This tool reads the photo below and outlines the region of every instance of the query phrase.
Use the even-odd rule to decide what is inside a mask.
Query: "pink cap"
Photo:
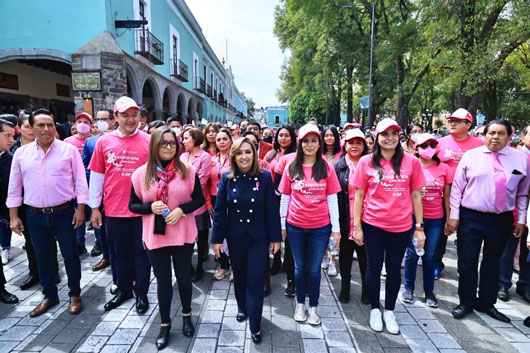
[[[346,134],[344,138],[344,141],[346,141],[350,140],[354,138],[360,138],[365,141],[365,136],[363,132],[360,129],[354,128],[346,131]]]
[[[432,141],[436,142],[438,145],[438,141],[437,140],[432,134],[428,133],[422,133],[424,134],[420,134],[415,144],[415,148],[416,147],[425,143],[425,142]]]
[[[76,115],[76,121],[80,119],[81,118],[85,118],[89,120],[91,124],[93,123],[93,119],[91,115],[85,112],[83,112]]]
[[[345,124],[343,129],[345,130],[349,128],[358,128],[362,126],[361,124],[357,123],[347,123]]]
[[[473,120],[473,116],[467,110],[463,108],[459,108],[452,114],[448,117],[446,118],[449,119],[469,120],[472,124]]]
[[[136,108],[134,109],[140,110],[140,108],[132,98],[126,96],[122,96],[117,100],[116,101],[114,105],[114,111],[118,113],[122,113],[126,111],[131,108]]]
[[[302,140],[303,138],[309,134],[315,134],[321,137],[321,135],[319,130],[317,126],[312,124],[306,124],[299,129],[298,136],[298,140]]]
[[[401,127],[398,125],[396,121],[390,118],[385,118],[378,123],[374,132],[374,136],[377,137],[378,134],[387,130],[390,128],[394,128],[398,131],[402,131]]]

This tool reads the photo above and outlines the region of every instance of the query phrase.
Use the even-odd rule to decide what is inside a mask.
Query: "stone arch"
[[[71,55],[65,52],[57,50],[52,49],[38,48],[12,48],[8,49],[0,50],[0,62],[5,62],[13,60],[22,59],[46,59],[50,60],[59,61],[71,65],[72,61]]]
[[[162,120],[166,120],[166,118],[170,115],[171,115],[175,114],[176,110],[176,96],[172,88],[168,85],[169,86],[166,86],[163,92],[162,99]]]
[[[196,104],[193,98],[191,98],[188,100],[187,113],[187,118],[186,123],[191,123],[196,117],[195,113],[196,111],[195,104],[196,106]]]
[[[176,109],[175,113],[182,123],[184,123],[184,122],[187,117],[187,108],[186,99],[184,93],[182,93],[182,92],[178,94],[176,102]]]
[[[126,71],[127,85],[127,96],[128,96],[134,99],[137,103],[138,104],[140,104],[142,96],[142,92],[139,87],[138,83],[138,79],[136,74],[135,72],[129,64],[125,64]]]
[[[160,91],[155,79],[153,78],[147,77],[144,81],[142,85],[141,98],[141,105],[148,110],[148,117],[149,121],[157,119],[158,107],[161,107],[162,104]]]
[[[198,124],[200,124],[203,117],[203,107],[202,100],[198,100],[196,103],[196,119]]]

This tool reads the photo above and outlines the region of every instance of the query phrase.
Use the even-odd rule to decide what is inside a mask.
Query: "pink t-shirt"
[[[332,165],[328,163],[327,178],[316,181],[312,178],[312,167],[307,166],[303,166],[304,176],[304,180],[295,180],[290,177],[289,172],[289,166],[286,167],[279,186],[280,193],[291,196],[286,221],[292,225],[306,229],[311,229],[323,227],[330,224],[330,218],[327,200],[327,196],[338,193],[341,189],[339,182]]]
[[[138,217],[138,215],[129,211],[128,205],[131,186],[131,175],[136,169],[146,163],[148,158],[150,135],[140,132],[138,132],[131,136],[120,136],[119,131],[116,130],[108,134],[104,135],[98,139],[89,167],[91,171],[103,174],[105,175],[103,188],[104,196],[103,202],[106,215],[112,217]]]
[[[442,162],[448,165],[453,175],[456,170],[458,164],[462,158],[463,154],[467,151],[480,146],[484,145],[484,141],[482,139],[470,136],[465,140],[461,141],[456,141],[451,135],[438,139],[439,143],[438,149],[439,148],[438,156]]]
[[[296,156],[296,152],[293,152],[286,155],[282,156],[276,165],[274,171],[274,173],[278,174],[283,175],[286,165],[290,164],[294,159]]]
[[[448,166],[444,163],[438,164],[434,163],[429,166],[422,166],[422,168],[425,180],[424,193],[422,198],[423,212],[423,218],[436,219],[443,218],[443,195],[445,184],[452,184],[453,176]]]
[[[412,225],[412,212],[413,210],[411,192],[419,189],[425,185],[425,181],[419,160],[414,157],[404,153],[400,169],[400,176],[396,178],[390,161],[381,158],[381,165],[383,169],[383,180],[380,180],[379,173],[371,164],[372,155],[363,156],[360,160],[354,174],[354,186],[365,191],[365,195],[362,216],[362,221],[371,225],[382,229],[389,232],[397,233],[404,232],[411,229]]]
[[[91,135],[85,138],[81,137],[80,137],[76,134],[65,139],[64,142],[66,142],[70,144],[75,146],[78,150],[80,154],[81,156],[84,145],[85,141],[87,138],[93,136]]]

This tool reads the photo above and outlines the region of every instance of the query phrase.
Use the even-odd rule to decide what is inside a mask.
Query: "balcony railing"
[[[206,86],[205,81],[204,79],[199,77],[195,77],[195,80],[194,89],[202,93],[206,93]]]
[[[164,53],[164,47],[163,43],[159,40],[150,32],[146,29],[141,28],[139,29],[135,29],[135,53],[141,55],[145,57],[149,60],[156,65],[160,65],[164,63],[163,59]]]
[[[183,62],[179,59],[173,59],[173,62],[171,75],[183,82],[188,82],[188,66]]]
[[[218,96],[217,95],[217,90],[214,90],[213,93],[213,100],[216,101],[217,101]]]
[[[212,97],[212,87],[211,85],[207,85],[207,90],[206,92],[207,96]]]

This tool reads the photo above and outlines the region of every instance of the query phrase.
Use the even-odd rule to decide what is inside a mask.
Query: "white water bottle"
[[[415,237],[414,236],[413,243],[413,244],[415,248],[416,254],[421,257],[422,256],[426,253],[425,252],[424,248],[418,248],[418,239]]]

